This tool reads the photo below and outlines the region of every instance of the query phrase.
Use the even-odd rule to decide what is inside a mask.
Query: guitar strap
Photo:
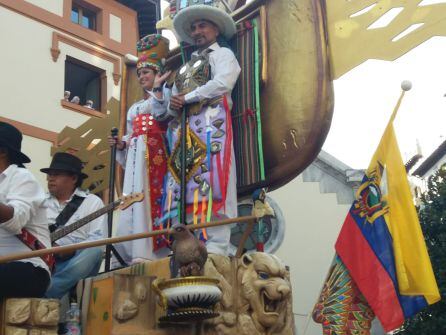
[[[44,249],[46,248],[44,244],[35,236],[25,228],[22,228],[21,233],[21,234],[14,235],[16,236],[16,237],[33,251],[37,250]],[[48,255],[40,256],[43,261],[47,264],[51,272],[53,272],[54,268],[55,262],[54,254],[46,254]]]
[[[80,206],[85,199],[85,197],[74,195],[71,201],[67,203],[65,207],[55,220],[55,223],[49,226],[50,232],[54,232],[58,228],[66,224],[68,221]],[[45,245],[40,241],[30,232],[24,228],[21,230],[21,234],[17,234],[16,237],[33,251],[35,250],[46,249]],[[55,261],[54,254],[49,254],[40,257],[48,266],[52,273],[54,269]]]
[[[51,233],[63,226],[67,223],[72,216],[77,210],[85,199],[85,197],[81,197],[76,195],[74,195],[70,202],[68,202],[64,209],[61,212],[57,217],[54,224],[50,225],[49,229]]]

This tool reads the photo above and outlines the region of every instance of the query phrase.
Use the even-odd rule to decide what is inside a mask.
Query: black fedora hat
[[[71,154],[63,152],[57,152],[53,157],[51,162],[50,167],[40,169],[40,171],[44,173],[48,173],[52,171],[60,171],[72,173],[77,175],[84,179],[89,176],[83,173],[82,172],[82,164],[81,160],[77,157]]]
[[[9,157],[12,163],[22,165],[23,163],[27,163],[31,162],[30,158],[21,152],[22,134],[19,130],[10,124],[5,122],[0,122],[0,146],[7,148]]]

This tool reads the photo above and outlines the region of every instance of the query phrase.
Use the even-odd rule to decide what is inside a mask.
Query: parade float
[[[256,0],[247,4],[242,1],[233,1],[232,16],[237,24],[237,35],[231,42],[243,71],[234,93],[234,106],[232,114],[238,178],[237,183],[240,200],[248,198],[256,190],[263,187],[278,188],[290,181],[306,168],[318,154],[329,130],[334,107],[333,80],[370,58],[393,60],[433,36],[446,33],[437,23],[444,22],[444,5],[421,6],[393,1]],[[87,279],[78,285],[82,314],[83,334],[133,334],[294,334],[291,285],[287,267],[274,255],[263,252],[244,253],[244,243],[250,234],[258,235],[253,227],[264,218],[254,214],[231,220],[201,223],[187,228],[193,230],[235,222],[246,225],[236,251],[232,257],[209,255],[203,269],[203,276],[176,278],[170,258],[137,264]],[[133,58],[129,56],[123,69],[121,101],[108,101],[108,117],[100,120],[90,120],[77,129],[66,128],[59,134],[58,143],[51,152],[64,151],[75,152],[86,164],[87,179],[84,186],[97,193],[108,189],[107,179],[116,179],[116,193],[120,196],[122,179],[119,171],[110,175],[110,151],[105,141],[92,145],[96,138],[105,138],[113,126],[124,132],[126,112],[131,104],[139,98],[141,93],[136,86],[136,70]],[[328,329],[331,323],[339,322],[339,315],[357,315],[350,328],[359,323],[363,334],[369,333],[372,314],[357,289],[352,287],[344,268],[334,263],[313,315],[314,319]],[[45,306],[43,314],[55,316],[57,307],[44,300],[24,303],[25,316],[18,322],[11,312],[13,303],[9,300],[3,303],[1,321],[5,334],[54,334],[55,319],[45,325],[45,317],[36,320],[40,304]],[[61,251],[115,243],[171,233],[168,228],[145,234],[138,234],[80,245],[54,248],[29,254],[1,257],[1,262]],[[394,7],[402,8],[401,12],[386,28],[375,30],[367,28]],[[167,68],[178,69],[182,64],[180,48],[170,51],[166,61]],[[326,299],[333,289],[348,292],[349,300],[332,302]],[[171,29],[171,18],[169,13],[158,25],[158,29]],[[422,23],[417,29],[400,37],[410,26]],[[338,310],[327,310],[331,303],[338,303]],[[347,316],[341,321],[345,324],[352,320]]]

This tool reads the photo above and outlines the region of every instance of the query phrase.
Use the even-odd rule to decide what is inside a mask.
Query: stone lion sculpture
[[[281,334],[285,335],[293,334],[294,325],[292,312],[291,285],[289,279],[289,273],[285,266],[276,256],[265,253],[258,252],[244,255],[239,259],[231,259],[221,256],[211,255],[206,268],[206,274],[220,279],[220,286],[224,297],[217,308],[221,316],[209,321],[209,331],[214,328],[214,333],[220,335],[240,335]]]

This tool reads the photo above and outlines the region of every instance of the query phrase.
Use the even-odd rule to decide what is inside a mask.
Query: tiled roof
[[[446,155],[446,140],[428,157],[424,161],[411,175],[422,176],[430,169],[441,159]]]

